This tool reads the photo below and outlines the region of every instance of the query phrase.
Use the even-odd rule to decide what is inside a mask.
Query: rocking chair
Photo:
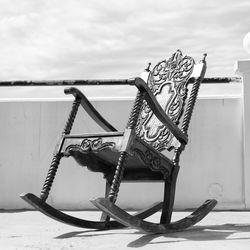
[[[180,155],[188,141],[187,133],[198,92],[206,70],[206,53],[199,64],[195,64],[194,60],[188,56],[183,57],[181,51],[177,50],[170,59],[159,62],[150,72],[149,66],[140,77],[126,80],[128,84],[137,86],[138,91],[127,125],[124,132],[119,132],[101,116],[84,95],[76,88],[72,87],[65,90],[65,94],[72,94],[75,98],[67,123],[57,146],[44,184],[39,198],[32,193],[22,194],[21,198],[43,213],[56,220],[75,226],[96,229],[110,229],[121,228],[126,226],[134,228],[150,233],[165,233],[183,230],[203,219],[214,207],[218,201],[212,199],[207,201],[190,215],[176,222],[171,222],[175,193],[176,181],[179,169],[179,161]],[[106,193],[105,198],[99,198],[90,202],[102,211],[101,221],[91,221],[77,218],[64,213],[50,206],[46,201],[59,165],[61,158],[72,156],[81,166],[86,166],[91,171],[103,173],[106,180]],[[132,215],[115,205],[121,182],[139,182],[142,181],[161,181],[165,184],[163,201],[149,208]],[[107,132],[95,134],[71,135],[70,132],[80,104],[89,115]],[[160,223],[147,222],[143,219],[162,209]],[[192,89],[186,105],[188,93],[188,84],[193,81]],[[173,154],[171,158],[167,157],[164,150]],[[180,128],[176,125],[181,124]]]

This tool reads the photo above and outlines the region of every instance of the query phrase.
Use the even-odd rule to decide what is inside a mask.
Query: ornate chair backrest
[[[163,109],[175,124],[178,125],[183,114],[188,92],[188,84],[194,70],[195,64],[194,59],[188,56],[182,56],[182,51],[178,50],[169,59],[158,63],[152,70],[153,71],[144,72],[141,77],[146,81],[150,89]],[[136,134],[142,139],[151,145],[156,149],[160,151],[167,149],[168,150],[172,150],[174,143],[174,136],[157,118],[144,100],[136,127]],[[200,79],[201,74],[198,74],[198,78]]]

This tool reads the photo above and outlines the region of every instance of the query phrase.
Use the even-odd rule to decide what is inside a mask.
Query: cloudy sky
[[[148,62],[155,63],[169,56],[174,51],[179,48],[186,54],[191,55],[198,61],[204,52],[208,53],[208,67],[207,76],[234,76],[234,64],[236,60],[250,57],[244,50],[242,46],[242,41],[246,33],[250,31],[250,0],[210,0],[206,1],[198,0],[0,0],[0,81],[5,80],[28,79],[38,80],[49,79],[78,79],[101,78],[126,78],[136,76],[146,67]]]

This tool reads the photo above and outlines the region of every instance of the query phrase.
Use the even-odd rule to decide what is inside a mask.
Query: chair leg
[[[123,175],[125,167],[126,161],[126,157],[127,159],[128,153],[124,151],[120,153],[120,155],[117,166],[115,172],[112,182],[112,183],[108,197],[109,200],[114,203],[116,202],[117,197],[119,190],[119,189]]]
[[[40,197],[44,203],[47,199],[51,188],[60,163],[60,161],[63,155],[58,151],[58,146],[57,144],[55,150],[56,151],[58,152],[53,155],[53,156],[51,164],[45,181],[41,192]],[[66,135],[70,133],[76,116],[78,111],[79,106],[81,102],[81,99],[77,97],[76,97],[74,101],[73,100],[72,108],[71,110],[64,129],[62,133],[62,136]]]
[[[164,199],[163,204],[161,217],[160,222],[162,224],[167,224],[171,222],[171,220],[173,208],[175,196],[176,183],[177,177],[179,170],[179,166],[175,166],[174,170],[171,176],[166,181],[165,179],[164,188]]]
[[[40,198],[45,202],[48,197],[49,193],[51,188],[59,166],[62,155],[58,153],[53,156],[51,164],[45,181],[41,191]]]
[[[105,198],[109,198],[108,197],[111,187],[110,183],[109,183],[107,179],[106,181],[105,196]],[[111,218],[104,212],[102,212],[101,219],[101,221],[107,221]]]

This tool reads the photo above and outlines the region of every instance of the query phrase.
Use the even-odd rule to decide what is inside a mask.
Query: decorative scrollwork
[[[65,151],[68,152],[70,152],[71,149],[79,148],[78,149],[83,152],[92,151],[99,151],[103,150],[107,148],[111,148],[111,149],[115,147],[115,143],[113,142],[103,142],[103,139],[101,138],[93,138],[95,139],[84,138],[80,145],[69,145],[66,149]]]
[[[166,177],[169,175],[169,171],[163,165],[162,160],[159,156],[158,154],[154,154],[151,150],[147,150],[144,152],[141,150],[137,148],[135,148],[134,151],[144,163],[145,164],[153,171],[159,171],[163,173],[164,177]]]
[[[177,50],[172,57],[157,64],[153,69],[150,74],[148,85],[159,103],[168,116],[170,117],[172,121],[178,124],[183,111],[187,94],[187,86],[188,80],[192,73],[195,62],[191,57],[187,56],[183,57],[181,51]],[[153,146],[157,150],[161,151],[165,149],[171,149],[173,137],[172,133],[159,121],[147,104],[145,100],[142,106],[142,110],[137,122],[136,131],[137,135],[142,139]]]

